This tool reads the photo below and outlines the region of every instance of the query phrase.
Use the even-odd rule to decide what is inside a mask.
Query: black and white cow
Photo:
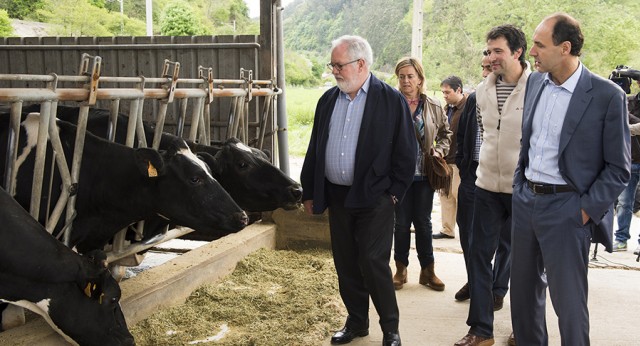
[[[79,255],[55,239],[36,221],[4,190],[0,187],[0,302],[10,303],[30,310],[44,317],[49,324],[69,341],[81,345],[134,345],[134,339],[128,330],[119,302],[121,294],[120,288],[104,265],[104,254],[100,252],[91,252],[94,257]],[[3,320],[2,329],[8,328],[7,321]]]
[[[118,231],[134,222],[158,216],[184,226],[193,228],[217,237],[239,231],[247,225],[247,216],[212,176],[207,166],[191,152],[184,141],[175,137],[166,144],[167,149],[160,151],[144,148],[134,149],[102,139],[87,132],[85,140],[76,204],[77,215],[72,224],[71,246],[76,246],[80,253],[95,249],[102,249]],[[19,157],[25,157],[19,168],[15,199],[25,207],[30,204],[32,174],[34,165],[34,143],[32,139],[37,133],[39,117],[32,114],[25,117],[21,125]],[[58,120],[57,124],[66,158],[72,157],[77,129],[73,124]],[[4,173],[7,139],[8,119],[6,115],[0,117],[0,177]],[[50,197],[44,188],[42,204],[44,209],[49,199],[56,202],[61,191],[54,188]],[[60,186],[59,176],[55,174],[53,186]],[[51,167],[48,160],[46,166]]]
[[[280,208],[288,210],[297,208],[301,201],[302,193],[301,185],[293,180],[278,168],[271,163],[265,153],[257,149],[248,147],[235,137],[223,142],[212,146],[187,142],[193,152],[200,154],[206,152],[212,156],[202,155],[203,160],[209,165],[214,176],[242,209],[253,212],[271,211]],[[87,130],[100,137],[107,138],[110,110],[90,108]],[[78,123],[79,107],[58,106],[56,110],[59,119],[73,123]],[[119,143],[125,143],[128,118],[120,113],[115,131],[115,141]],[[154,129],[151,125],[145,124],[145,133],[148,145],[152,142]],[[164,133],[159,148],[165,148],[172,135]],[[23,112],[39,112],[40,104],[24,107]]]
[[[187,142],[193,152],[197,152],[211,168],[214,176],[219,180],[221,184],[244,210],[254,212],[270,211],[280,208],[287,210],[296,209],[301,201],[302,193],[301,185],[297,183],[268,161],[269,159],[263,151],[249,147],[236,138],[231,138],[219,145],[211,146]]]

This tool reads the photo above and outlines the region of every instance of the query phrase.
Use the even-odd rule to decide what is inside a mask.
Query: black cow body
[[[147,148],[134,149],[102,139],[87,132],[85,140],[76,204],[77,215],[72,224],[71,246],[76,246],[81,253],[95,249],[102,249],[118,231],[134,222],[159,216],[173,221],[179,224],[218,236],[222,236],[242,229],[247,223],[246,215],[221,186],[213,178],[204,163],[195,157],[182,140],[175,138],[167,144],[167,150],[160,152]],[[31,115],[22,121],[19,156],[25,153],[26,159],[19,169],[15,199],[27,209],[30,202],[32,176],[34,161],[34,151],[27,143],[38,124],[38,116]],[[67,160],[70,165],[75,140],[76,126],[58,119],[57,124]],[[0,121],[0,177],[4,172],[7,139],[8,117],[3,116]],[[43,189],[43,209],[49,199],[56,201],[60,193],[59,189],[53,188],[49,197]],[[53,187],[60,186],[59,176],[55,174]],[[154,167],[157,177],[149,176],[150,165]],[[46,166],[51,167],[48,160]]]
[[[105,254],[91,258],[78,255],[56,240],[0,187],[0,301],[23,307],[43,316],[52,327],[70,341],[83,345],[134,345],[134,340],[128,330],[119,302],[121,293],[118,285],[100,260]]]

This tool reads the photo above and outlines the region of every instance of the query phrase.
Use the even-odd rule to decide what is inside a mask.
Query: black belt
[[[571,192],[575,190],[569,185],[557,185],[537,183],[532,182],[527,180],[527,186],[533,193],[538,194],[552,194],[566,192]]]

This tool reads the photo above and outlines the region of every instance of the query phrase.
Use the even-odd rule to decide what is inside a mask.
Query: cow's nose
[[[247,215],[243,210],[242,212],[234,213],[233,215],[233,219],[237,226],[241,229],[247,226],[249,220]]]
[[[299,185],[295,185],[290,187],[290,193],[294,200],[296,201],[300,201],[302,197],[302,193],[303,191],[301,186]]]

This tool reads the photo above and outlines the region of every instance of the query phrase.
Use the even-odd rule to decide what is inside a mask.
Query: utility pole
[[[149,36],[153,36],[153,26],[152,5],[152,0],[146,0],[146,13],[146,35]]]
[[[120,15],[121,13],[120,19],[121,19],[120,23],[120,27],[121,31],[120,30],[120,35],[123,35],[124,29],[124,19],[123,2],[125,0],[119,0],[120,6]]]
[[[423,0],[413,0],[413,10],[412,33],[411,52],[411,56],[422,62],[423,33]]]

